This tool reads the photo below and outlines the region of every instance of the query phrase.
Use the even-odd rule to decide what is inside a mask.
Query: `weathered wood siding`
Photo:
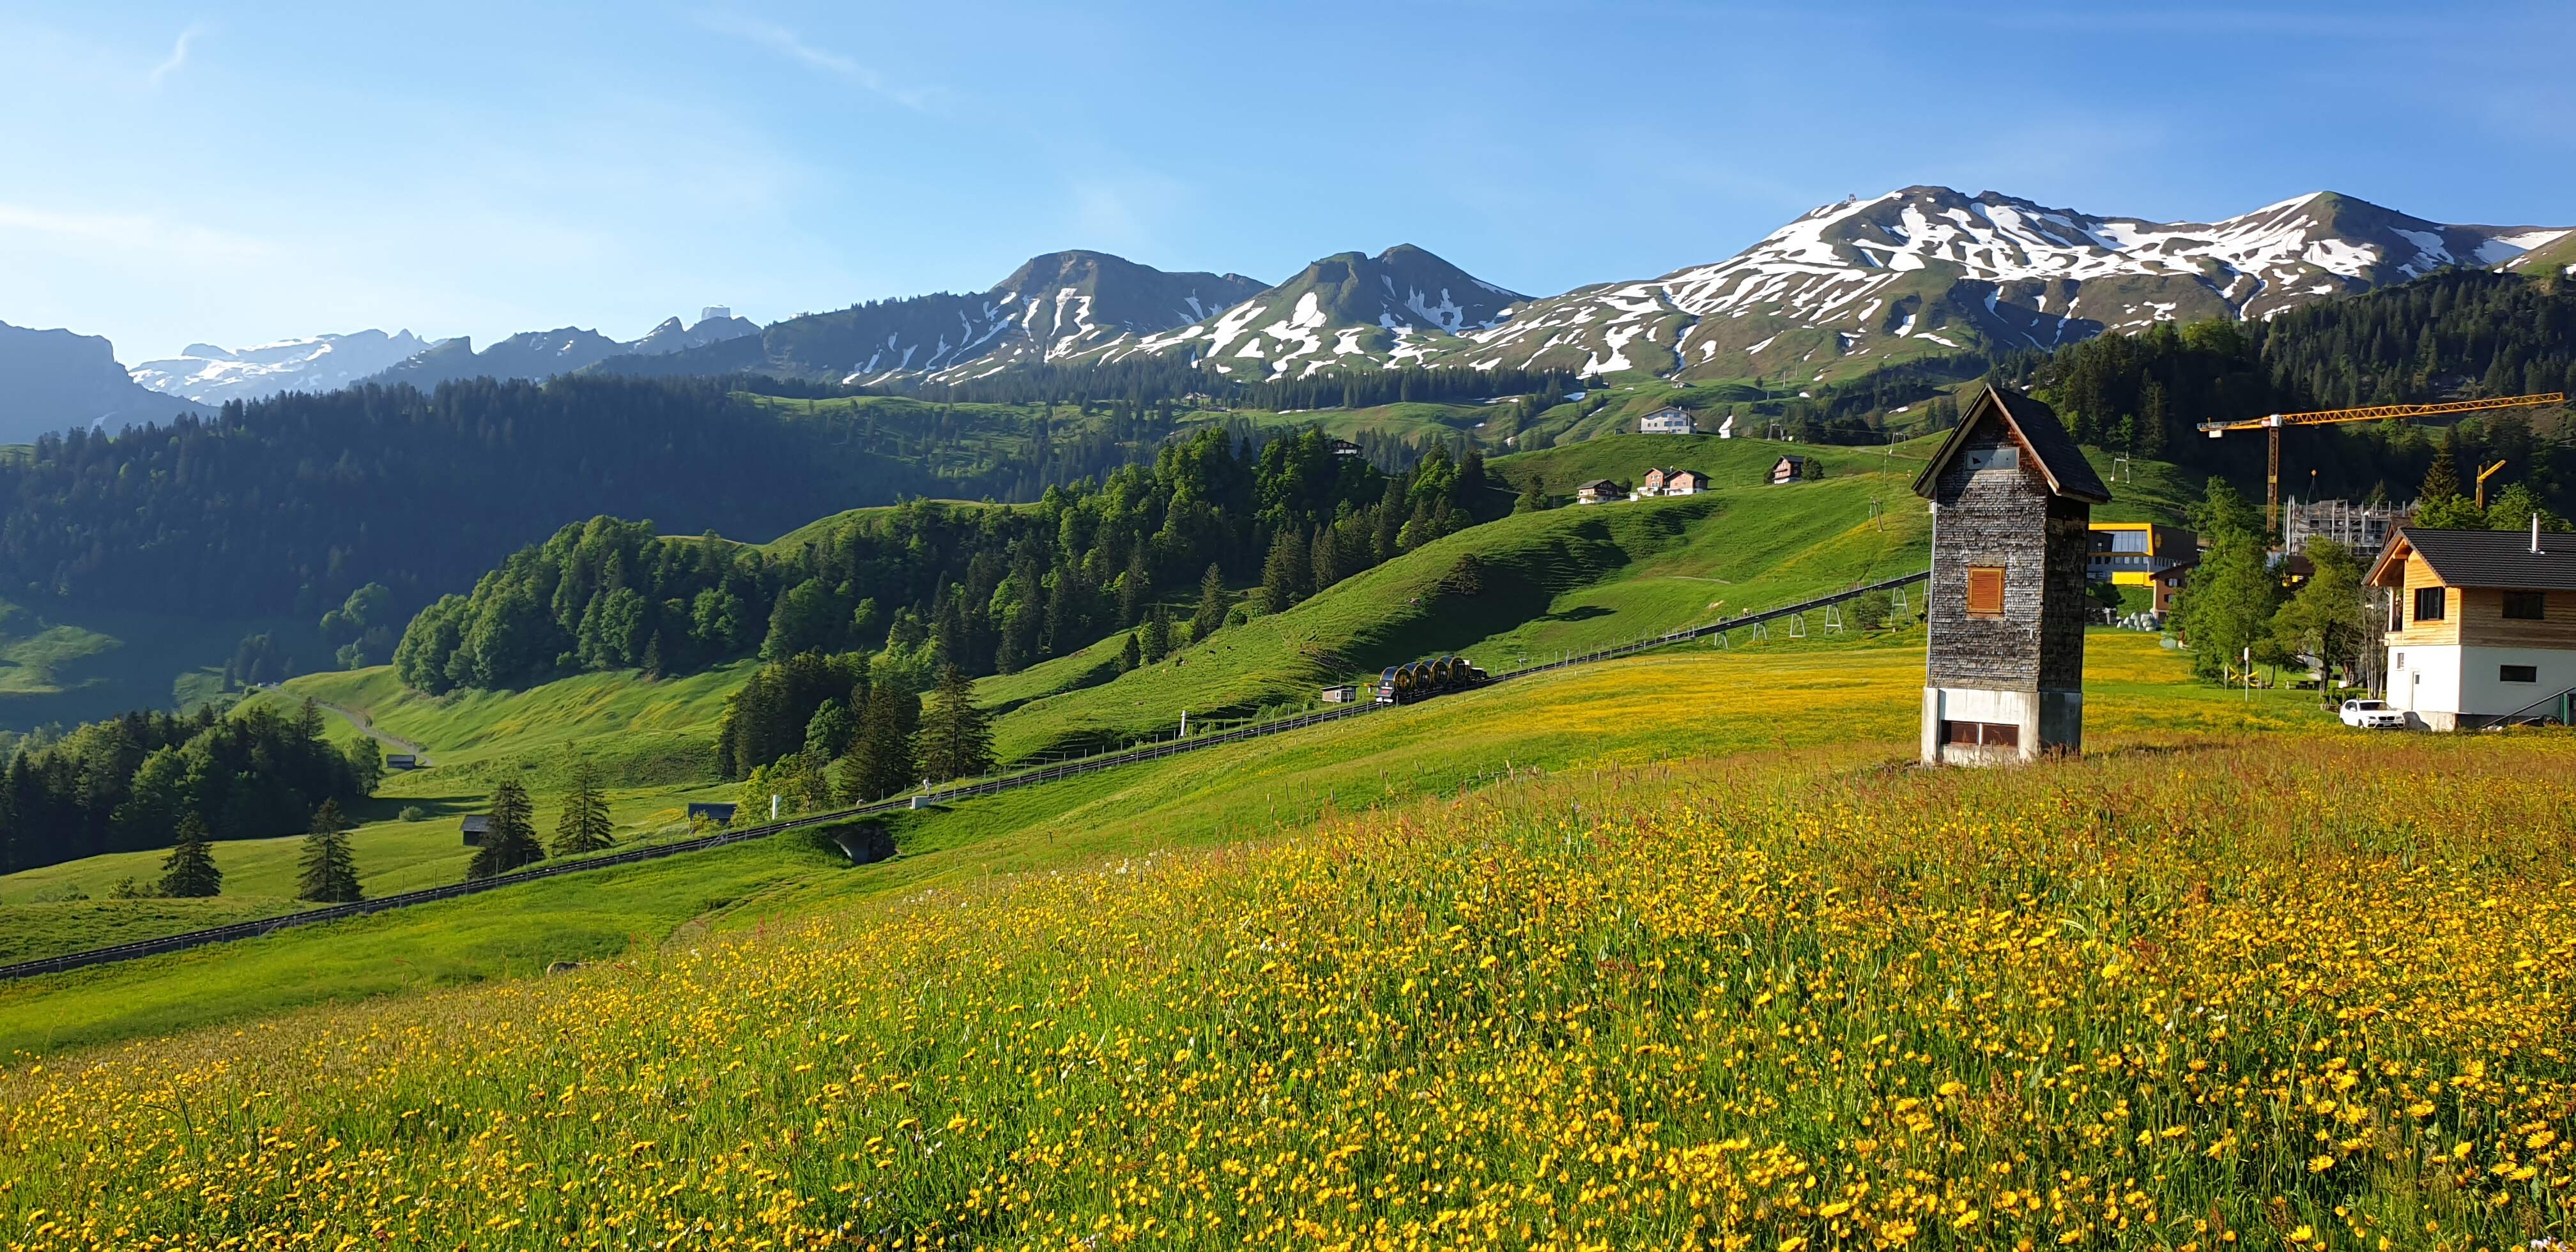
[[[2089,546],[2089,504],[2052,496],[2032,454],[1991,418],[1967,438],[1960,454],[1934,485],[1934,548],[1928,607],[1928,685],[2022,691],[2081,689],[2085,583]],[[2004,613],[1999,617],[1970,617],[1966,611],[1967,570],[1973,566],[2001,566],[2005,571]],[[2008,447],[2018,454],[2015,465],[1971,469],[1981,456]]]

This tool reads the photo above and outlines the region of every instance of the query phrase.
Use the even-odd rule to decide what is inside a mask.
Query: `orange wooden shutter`
[[[1967,613],[1976,616],[2001,616],[2004,609],[2004,593],[2005,571],[2000,567],[1970,567],[1967,573]]]

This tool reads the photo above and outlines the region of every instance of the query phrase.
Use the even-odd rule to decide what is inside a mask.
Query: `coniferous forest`
[[[103,853],[166,847],[183,820],[195,817],[212,839],[257,838],[304,832],[316,808],[327,800],[344,808],[372,792],[381,769],[376,747],[368,742],[345,754],[326,738],[322,712],[309,701],[292,717],[258,706],[230,716],[208,706],[186,716],[143,711],[83,726],[58,740],[14,751],[0,793],[0,870],[26,869]]]
[[[778,545],[736,545],[715,537],[662,539],[646,524],[599,516],[512,555],[465,594],[444,596],[414,618],[393,655],[398,677],[421,691],[520,687],[575,671],[630,668],[676,673],[754,651],[766,661],[880,648],[917,660],[922,680],[953,664],[969,675],[1011,672],[1143,624],[1160,600],[1194,594],[1214,569],[1220,582],[1263,580],[1262,607],[1274,610],[1397,554],[1512,507],[1473,451],[1457,462],[1436,448],[1409,471],[1390,476],[1313,430],[1255,447],[1215,427],[1164,446],[1153,462],[1051,488],[1034,504],[1002,507],[918,501],[850,514]]]

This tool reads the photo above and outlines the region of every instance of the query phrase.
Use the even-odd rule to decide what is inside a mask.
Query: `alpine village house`
[[[2536,520],[2528,532],[2398,527],[2382,549],[2366,581],[2390,591],[2387,627],[2387,702],[2414,723],[2435,730],[2469,729],[2541,716],[2569,721],[2569,692],[2576,687],[2576,535],[2539,530]]]
[[[2091,506],[2109,502],[2109,492],[2047,404],[1991,385],[1976,397],[1913,485],[1933,510],[1933,554],[1927,594],[1927,667],[1920,749],[1926,763],[1985,764],[2031,759],[2045,751],[2080,752],[2083,714],[2083,669]]]

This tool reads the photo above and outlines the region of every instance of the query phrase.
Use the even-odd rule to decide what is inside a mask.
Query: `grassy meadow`
[[[1892,760],[1909,753],[1920,702],[1921,631],[1871,639],[1848,635],[1715,650],[1697,646],[1545,675],[1292,734],[1129,767],[892,819],[899,859],[855,869],[819,833],[742,845],[215,947],[0,985],[0,1057],[136,1037],[193,1024],[256,1018],[298,1006],[538,973],[554,960],[589,960],[809,914],[864,908],[906,892],[1075,867],[1100,858],[1215,845],[1304,826],[1331,815],[1478,789],[1513,771],[1606,768],[1659,761],[1861,743]],[[2165,743],[2203,732],[2313,728],[2327,719],[2293,692],[2238,693],[2188,685],[2179,657],[2143,635],[2100,632],[2089,650],[2089,729],[2098,744]],[[417,872],[433,883],[461,878],[465,853],[447,820],[419,824],[436,846]],[[361,872],[388,858],[403,825],[367,824],[353,838]],[[280,874],[290,873],[295,840],[274,841]],[[536,788],[540,832],[552,822],[552,794]],[[231,872],[244,844],[218,844],[217,860]],[[378,720],[420,731],[423,725],[396,712]],[[405,781],[431,786],[444,765]],[[97,900],[91,908],[165,903]],[[668,802],[650,793],[626,806]]]
[[[2576,924],[2568,861],[2576,740],[2561,732],[2449,738],[2348,733],[2306,710],[2171,686],[2171,658],[2097,636],[2092,752],[1999,772],[1905,767],[1910,649],[1661,656],[1364,720],[1330,810],[1195,834],[1174,820],[1022,874],[915,874],[900,890],[629,951],[567,975],[328,1008],[15,1063],[0,1073],[0,1238],[25,1246],[186,1245],[1076,1247],[1739,1247],[2551,1247],[2568,1229],[2576,1087],[2566,1051]],[[1490,763],[1482,786],[1388,795],[1367,772],[1412,730],[1457,761],[1509,744],[1527,721],[1594,745],[1665,717],[1626,751]],[[1699,676],[1686,717],[1634,692]],[[1294,776],[1233,779],[1236,793],[1294,795]],[[1783,689],[1824,708],[1812,719],[1780,717]],[[1089,817],[1045,826],[1078,843]]]

